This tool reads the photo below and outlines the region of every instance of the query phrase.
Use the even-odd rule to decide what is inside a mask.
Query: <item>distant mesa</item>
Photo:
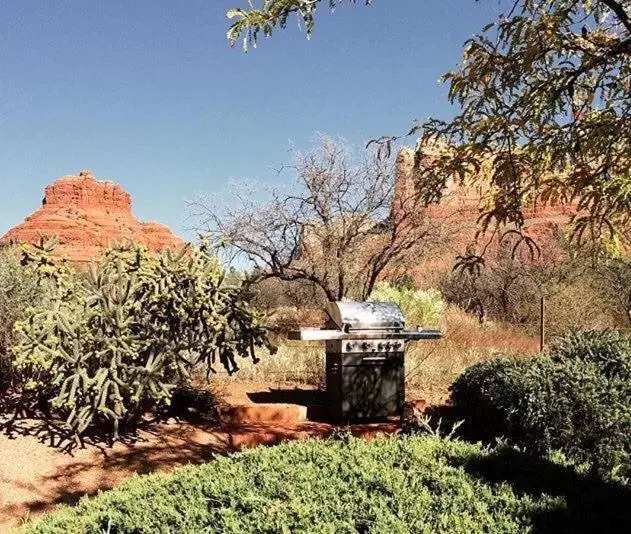
[[[133,242],[145,245],[150,251],[159,251],[170,248],[179,248],[184,245],[184,241],[172,233],[168,227],[155,222],[142,222],[132,215],[132,196],[114,182],[97,180],[91,172],[86,170],[74,175],[63,176],[46,187],[41,207],[0,238],[0,243],[35,243],[42,237],[58,236],[59,240],[58,252],[74,263],[85,263],[102,257],[106,249],[115,244]]]

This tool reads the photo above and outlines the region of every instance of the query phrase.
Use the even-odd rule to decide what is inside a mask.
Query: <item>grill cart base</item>
[[[405,330],[403,314],[396,304],[383,302],[359,302],[346,301],[328,303],[327,308],[329,320],[323,329],[303,329],[289,333],[289,339],[309,341],[326,341],[326,391],[328,402],[328,414],[335,422],[368,421],[402,415],[405,392],[404,357],[406,343],[413,340],[438,339],[442,336],[438,330],[413,329]]]
[[[326,353],[326,387],[329,417],[335,422],[344,423],[364,420],[383,419],[396,415],[401,416],[405,397],[404,382],[404,366],[403,353],[388,354],[384,353],[372,354],[361,359],[351,358],[344,354]]]

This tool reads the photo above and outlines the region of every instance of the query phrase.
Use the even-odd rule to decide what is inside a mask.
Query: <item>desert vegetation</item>
[[[406,353],[406,393],[409,400],[422,398],[433,403],[441,403],[447,399],[449,386],[467,367],[475,363],[486,361],[502,354],[508,354],[517,357],[531,357],[538,352],[538,340],[527,329],[510,323],[497,316],[481,324],[476,316],[452,304],[448,304],[437,289],[413,289],[409,286],[399,286],[394,283],[379,282],[371,296],[371,300],[384,300],[398,303],[404,312],[406,323],[411,327],[421,326],[439,328],[444,334],[444,340],[410,344]],[[251,360],[244,361],[239,372],[230,377],[220,372],[222,378],[231,381],[249,381],[254,383],[323,385],[324,379],[324,351],[320,343],[291,342],[286,339],[288,331],[303,326],[320,326],[324,319],[321,309],[314,307],[271,306],[269,302],[262,309],[266,310],[270,338],[278,348],[276,355],[271,357],[263,351],[259,360],[255,365]],[[282,299],[284,283],[275,283],[272,302]],[[256,293],[258,285],[250,289],[255,292],[255,300],[263,306],[263,294]],[[294,289],[289,285],[288,291],[293,293]]]
[[[629,474],[631,451],[631,378],[629,374],[631,353],[629,338],[616,332],[589,331],[581,333],[573,333],[559,339],[549,348],[545,356],[527,360],[501,359],[475,365],[466,370],[451,387],[451,405],[464,422],[464,432],[479,439],[492,440],[501,436],[509,443],[538,454],[548,454],[555,450],[561,451],[569,458],[603,474],[613,474],[626,478]]]
[[[419,263],[437,253],[450,238],[449,220],[456,216],[456,212],[445,211],[441,216],[433,215],[419,203],[414,191],[399,191],[393,159],[373,150],[365,151],[354,149],[341,140],[320,135],[315,138],[314,147],[303,153],[296,151],[290,164],[283,167],[284,173],[289,173],[285,187],[269,191],[269,199],[254,195],[255,187],[247,188],[248,195],[237,190],[231,202],[219,205],[210,198],[200,197],[191,203],[191,214],[197,222],[197,230],[223,244],[228,260],[249,260],[251,268],[247,275],[247,284],[254,284],[269,279],[306,284],[317,291],[322,299],[333,301],[348,298],[366,300],[386,272],[402,270],[412,257]]]
[[[119,247],[111,250],[87,272],[77,272],[64,261],[54,257],[54,242],[42,240],[38,246],[25,246],[22,253],[23,277],[33,280],[44,297],[41,303],[20,309],[22,294],[18,294],[14,306],[19,309],[12,321],[13,332],[9,372],[6,381],[12,386],[7,398],[17,415],[37,407],[64,431],[78,438],[85,432],[96,428],[117,438],[121,424],[135,426],[145,413],[169,405],[175,387],[184,385],[192,369],[202,365],[211,373],[216,366],[222,366],[230,375],[238,369],[238,358],[256,358],[255,348],[269,344],[258,313],[248,305],[239,288],[224,284],[224,271],[209,245],[155,255],[140,247]],[[8,256],[9,268],[14,257]]]
[[[572,469],[565,462],[538,459],[509,448],[484,449],[479,446],[432,436],[383,439],[370,443],[343,435],[334,440],[287,444],[273,448],[256,450],[216,460],[204,466],[181,469],[172,475],[135,478],[117,489],[92,499],[85,499],[75,508],[66,508],[23,530],[32,533],[169,531],[244,532],[434,532],[470,533],[475,532],[591,532],[598,529],[617,531],[630,520],[624,501],[630,497],[628,488],[604,482]],[[578,505],[586,494],[590,496],[584,507]]]
[[[569,316],[559,326],[544,355],[537,355],[538,342],[528,321],[516,320],[515,309],[527,309],[532,293],[505,287],[508,268],[502,253],[477,280],[488,294],[510,294],[512,308],[490,307],[484,321],[448,295],[459,275],[446,266],[440,288],[421,288],[412,275],[401,276],[399,270],[375,283],[369,298],[396,302],[404,312],[407,324],[439,327],[446,339],[412,345],[406,356],[406,392],[410,400],[425,399],[430,409],[404,428],[413,436],[383,439],[374,444],[336,434],[328,441],[291,445],[219,460],[170,475],[136,479],[107,494],[60,511],[24,528],[34,532],[133,531],[150,516],[157,528],[184,528],[181,521],[193,521],[190,528],[214,528],[218,531],[246,531],[260,528],[301,530],[316,517],[343,530],[378,529],[385,525],[445,525],[452,531],[485,531],[493,523],[498,532],[555,529],[560,517],[586,532],[591,523],[580,524],[577,502],[590,507],[590,521],[608,521],[612,528],[625,518],[616,503],[627,497],[629,456],[629,368],[631,341],[621,330],[579,331],[592,317]],[[23,281],[18,292],[4,294],[13,323],[4,354],[10,370],[4,396],[5,424],[11,425],[17,417],[43,417],[69,437],[116,440],[192,399],[203,398],[208,380],[224,384],[322,385],[324,366],[322,347],[286,341],[287,328],[321,324],[322,292],[303,280],[286,281],[275,277],[253,278],[222,266],[215,247],[205,243],[178,253],[151,254],[139,247],[116,247],[88,271],[77,271],[54,255],[54,244],[43,242],[36,246],[4,250],[5,279]],[[348,485],[355,513],[326,505],[336,475],[325,472],[313,458],[328,458],[337,470],[348,461],[350,472],[338,471]],[[302,477],[282,470],[322,472],[322,509],[309,507],[301,498]],[[539,275],[547,284],[574,282],[573,271],[588,280],[592,266],[582,269],[563,261],[553,267],[565,276]],[[233,489],[200,481],[215,477],[232,479],[235,489],[249,487],[242,504],[228,497]],[[396,478],[399,469],[418,478],[414,491],[403,490]],[[459,488],[457,513],[439,512],[453,496],[454,488]],[[621,328],[626,318],[621,305],[611,323]],[[277,481],[292,478],[297,486],[288,485],[268,493]],[[512,265],[516,271],[542,268],[525,262]],[[593,493],[593,499],[584,504],[576,487]],[[272,502],[283,502],[278,515],[267,515]],[[615,308],[603,291],[602,300],[590,299],[592,308],[602,301]],[[256,464],[261,470],[255,482],[247,478]],[[211,496],[215,506],[196,509]],[[400,510],[410,507],[417,511],[401,515]],[[384,491],[368,492],[376,484]],[[251,498],[260,504],[248,508]],[[559,305],[572,307],[571,299]]]
[[[220,400],[209,393],[209,381],[227,389],[251,385],[323,387],[324,355],[321,345],[287,341],[289,329],[323,324],[322,305],[330,298],[354,297],[398,303],[409,327],[437,327],[445,334],[443,340],[412,344],[405,355],[405,394],[413,406],[426,405],[402,426],[403,435],[368,443],[337,429],[329,439],[232,456],[165,475],[133,479],[112,492],[84,500],[75,508],[65,508],[23,528],[35,532],[133,532],[138,530],[199,529],[222,532],[325,530],[332,525],[342,531],[397,529],[460,532],[554,531],[562,524],[587,532],[597,523],[615,528],[627,520],[619,503],[629,495],[631,343],[626,333],[625,254],[619,250],[598,258],[580,254],[558,234],[542,258],[518,252],[507,239],[488,249],[483,270],[458,267],[417,254],[417,246],[440,249],[439,236],[452,231],[449,217],[435,228],[429,211],[397,231],[389,224],[393,214],[383,206],[360,224],[343,213],[351,199],[364,198],[367,183],[394,184],[391,174],[367,173],[364,161],[338,168],[327,158],[343,156],[326,141],[298,167],[298,185],[316,176],[303,194],[290,197],[301,208],[286,217],[249,218],[268,212],[245,203],[242,210],[213,215],[215,245],[206,240],[177,252],[151,253],[139,246],[115,246],[87,270],[76,269],[55,254],[54,242],[3,250],[1,272],[7,288],[2,304],[7,322],[3,339],[3,426],[9,433],[19,420],[43,418],[48,428],[79,445],[118,441],[196,404],[216,416]],[[538,354],[538,300],[547,298],[550,340],[544,354]],[[336,200],[329,178],[362,171],[358,197],[350,180]],[[424,229],[416,241],[397,249],[397,232],[406,232],[417,223]],[[248,254],[263,261],[239,270],[225,260]],[[316,202],[316,211],[334,210],[315,224],[312,215],[297,217],[309,202]],[[333,496],[343,483],[352,507],[338,507]],[[355,254],[369,246],[360,258],[343,254],[348,239]],[[392,204],[396,188],[378,192]],[[277,196],[274,210],[288,208]],[[305,483],[315,492],[305,501]],[[326,160],[328,169],[310,167]],[[367,264],[370,276],[358,276]]]
[[[38,287],[36,278],[20,266],[20,254],[16,247],[10,246],[0,247],[0,295],[0,393],[5,393],[12,384],[14,376],[12,350],[16,340],[16,333],[14,329],[14,324],[25,317],[28,308],[40,304],[42,293]]]
[[[323,387],[325,358],[320,344],[289,342],[287,332],[302,326],[321,326],[325,302],[348,299],[396,302],[409,327],[438,327],[445,338],[411,345],[404,358],[407,410],[390,435],[369,440],[352,437],[357,425],[328,425],[325,438],[232,454],[239,424],[227,423],[229,437],[209,453],[209,441],[196,445],[204,464],[135,478],[96,496],[63,495],[71,504],[21,526],[24,533],[240,532],[621,532],[629,529],[631,486],[631,273],[630,258],[631,6],[626,0],[518,0],[465,44],[461,66],[443,76],[457,111],[450,120],[431,118],[410,128],[417,144],[394,155],[401,137],[388,134],[357,151],[339,139],[322,136],[282,168],[283,185],[266,192],[251,188],[225,204],[200,196],[188,206],[200,236],[199,244],[155,254],[137,245],[113,246],[87,270],[77,269],[55,254],[54,241],[0,250],[0,425],[13,439],[33,439],[19,421],[45,420],[45,430],[77,446],[96,445],[103,456],[122,442],[133,450],[139,430],[151,428],[160,439],[159,420],[184,428],[177,406],[197,403],[206,413],[220,411],[209,384]],[[319,6],[372,1],[269,0],[229,10],[231,44],[242,38],[246,50],[296,17],[312,33]],[[247,424],[263,434],[287,422],[275,418]],[[193,432],[217,435],[223,421],[203,421]],[[317,421],[302,434],[282,434],[302,438],[328,423]]]
[[[481,322],[488,320],[500,320],[505,323],[519,326],[532,335],[536,335],[540,325],[540,299],[544,297],[547,311],[545,319],[547,331],[552,337],[562,335],[569,330],[597,328],[627,328],[629,323],[627,290],[629,283],[625,255],[608,255],[595,260],[587,254],[572,247],[559,231],[555,231],[544,244],[540,242],[541,255],[534,258],[528,252],[512,253],[516,240],[507,239],[485,254],[485,269],[473,270],[459,268],[441,271],[438,275],[437,287],[446,301],[477,316]]]

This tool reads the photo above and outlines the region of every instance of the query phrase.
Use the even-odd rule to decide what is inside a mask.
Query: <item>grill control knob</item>
[[[351,342],[347,342],[346,346],[346,350],[350,352],[353,348],[353,343]]]
[[[385,345],[385,350],[388,351],[389,351],[392,346],[392,343],[388,342],[386,342]]]
[[[365,341],[364,341],[361,346],[364,351],[368,350],[370,348],[371,344],[369,342]]]
[[[383,351],[384,345],[383,343],[379,342],[377,347],[379,352]]]
[[[403,343],[400,341],[398,341],[394,343],[394,349],[397,350],[401,350],[403,346]]]

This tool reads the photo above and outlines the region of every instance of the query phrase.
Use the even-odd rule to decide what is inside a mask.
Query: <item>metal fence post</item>
[[[545,347],[545,297],[542,296],[540,300],[540,352],[543,352]]]

